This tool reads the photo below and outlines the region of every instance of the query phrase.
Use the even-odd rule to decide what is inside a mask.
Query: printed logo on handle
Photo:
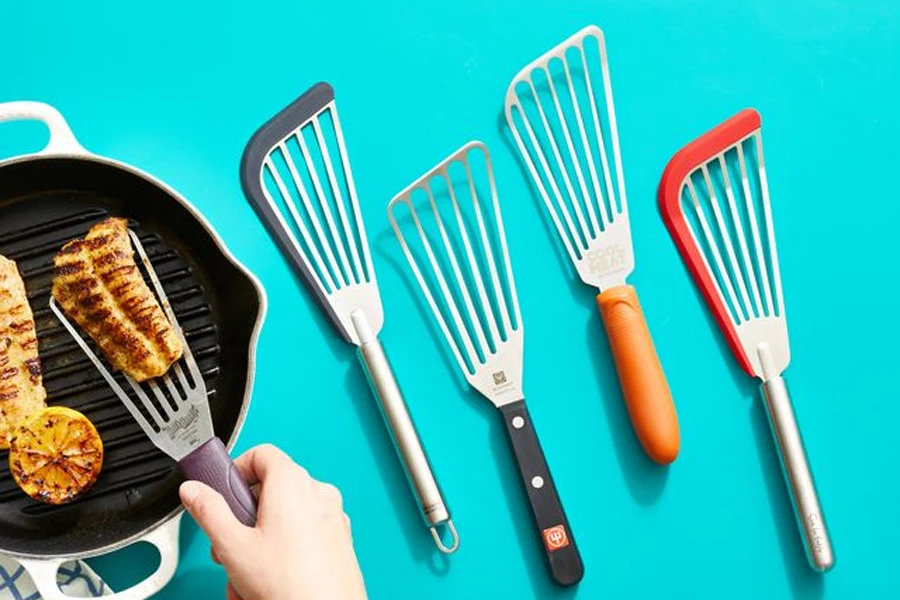
[[[545,545],[549,552],[561,549],[569,545],[569,540],[564,526],[562,524],[542,530]]]
[[[818,553],[822,552],[824,544],[824,537],[822,534],[821,518],[816,512],[810,512],[807,518],[807,522],[814,547],[815,552]]]

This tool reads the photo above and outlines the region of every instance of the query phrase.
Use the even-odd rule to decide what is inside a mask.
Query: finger
[[[299,468],[289,456],[272,444],[263,444],[249,450],[233,461],[248,485],[252,486],[265,481],[272,476],[277,477],[278,473],[286,471],[292,468]]]
[[[226,600],[243,600],[241,596],[237,592],[229,581],[226,586]]]
[[[230,554],[234,551],[240,551],[239,546],[246,541],[252,530],[241,523],[237,519],[223,497],[213,489],[197,481],[186,481],[181,485],[179,492],[182,502],[187,510],[209,538],[217,553],[221,557],[223,552]]]
[[[216,549],[212,547],[210,548],[210,552],[211,560],[216,564],[220,565],[223,563],[222,562],[215,550]]]
[[[343,499],[341,494],[337,487],[328,483],[319,483],[317,486],[318,491],[324,501],[329,504],[334,508],[340,511],[343,511]]]

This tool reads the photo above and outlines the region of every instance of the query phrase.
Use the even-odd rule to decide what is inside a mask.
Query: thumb
[[[189,513],[210,539],[213,547],[220,555],[230,554],[229,550],[243,544],[252,530],[239,522],[222,496],[210,487],[198,481],[186,481],[181,485],[179,492],[182,502]]]

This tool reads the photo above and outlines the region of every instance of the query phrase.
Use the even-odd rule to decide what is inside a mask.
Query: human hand
[[[227,600],[365,600],[366,594],[362,577],[353,548],[349,521],[343,511],[341,495],[335,486],[316,481],[287,455],[272,445],[261,445],[250,450],[234,461],[235,465],[250,485],[259,484],[258,493],[259,502],[257,525],[253,528],[246,527],[236,519],[222,496],[209,487],[197,481],[186,481],[180,488],[181,499],[187,510],[209,537],[214,561],[224,566],[228,577]]]

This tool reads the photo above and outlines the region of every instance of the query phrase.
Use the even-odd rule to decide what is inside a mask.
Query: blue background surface
[[[896,391],[896,225],[900,218],[895,185],[900,69],[900,6],[890,0],[716,2],[492,0],[385,2],[256,1],[252,2],[5,2],[0,3],[0,100],[44,100],[59,108],[87,149],[138,165],[178,188],[209,218],[237,256],[259,276],[268,290],[270,309],[259,345],[257,387],[239,449],[269,440],[280,445],[315,476],[338,484],[353,522],[356,547],[372,598],[898,598],[896,432],[900,412]],[[499,123],[505,86],[521,66],[590,22],[606,30],[638,267],[633,275],[678,407],[683,437],[682,455],[668,471],[650,464],[632,437],[591,290],[580,284],[561,254]],[[577,590],[557,591],[545,575],[501,425],[492,408],[467,389],[414,297],[383,211],[389,199],[411,180],[470,138],[485,140],[493,154],[526,331],[525,392],[586,563],[586,576]],[[655,189],[666,160],[683,144],[746,105],[761,110],[793,355],[787,375],[838,555],[837,568],[822,579],[807,569],[754,381],[741,374],[695,291],[656,211]],[[342,344],[291,273],[242,196],[236,171],[243,146],[256,127],[312,84],[324,78],[335,85],[386,310],[383,338],[462,535],[462,548],[447,562],[438,559],[414,506],[352,349]],[[177,577],[159,597],[180,598],[223,591],[225,576],[208,558],[208,542],[187,519]],[[138,551],[96,563],[116,586],[152,569],[150,553]],[[38,126],[0,126],[0,155],[37,149],[45,135]]]

